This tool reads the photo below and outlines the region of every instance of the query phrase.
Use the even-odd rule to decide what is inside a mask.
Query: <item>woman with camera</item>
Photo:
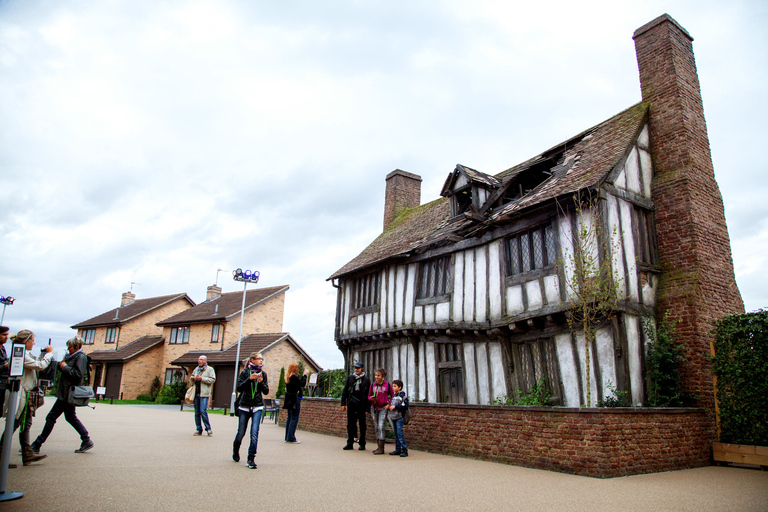
[[[46,369],[50,365],[52,358],[52,349],[50,345],[46,346],[38,359],[35,359],[31,352],[35,342],[35,336],[33,332],[28,330],[23,330],[11,337],[13,343],[26,344],[23,374],[21,380],[21,390],[15,416],[14,431],[20,427],[19,440],[21,445],[23,466],[27,466],[33,462],[43,459],[47,455],[38,455],[31,449],[29,432],[32,424],[34,411],[37,407],[36,396],[33,396],[33,389],[37,387],[37,371]],[[2,440],[0,440],[0,451],[2,448]]]
[[[253,352],[249,358],[249,362],[239,375],[236,389],[240,394],[236,405],[239,418],[238,430],[233,445],[233,460],[238,463],[240,459],[239,452],[242,440],[245,435],[249,420],[251,421],[250,438],[250,443],[248,451],[247,467],[251,469],[257,469],[254,459],[257,452],[258,435],[264,407],[262,395],[269,393],[267,373],[263,371],[263,357],[261,353]]]

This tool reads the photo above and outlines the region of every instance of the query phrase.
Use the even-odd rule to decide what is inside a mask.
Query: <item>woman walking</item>
[[[238,410],[239,422],[238,431],[233,444],[233,460],[238,463],[240,459],[239,452],[242,440],[245,435],[249,420],[251,421],[250,438],[250,443],[248,451],[247,467],[251,469],[257,469],[254,459],[257,452],[258,435],[264,407],[262,395],[269,393],[267,374],[263,370],[263,357],[261,353],[253,352],[249,358],[249,362],[239,375],[236,389],[240,393]]]
[[[289,443],[300,444],[294,435],[299,421],[300,407],[303,395],[302,391],[306,384],[308,368],[300,379],[297,375],[299,368],[297,363],[293,362],[289,364],[285,379],[286,385],[286,390],[283,407],[282,408],[287,410],[287,416],[285,436],[285,442]]]
[[[388,375],[385,369],[380,368],[375,371],[375,378],[370,387],[368,399],[371,404],[371,410],[376,431],[377,449],[373,451],[373,454],[384,454],[385,436],[384,427],[388,412],[386,408],[390,401],[393,395],[393,391],[389,383],[383,379]]]
[[[26,345],[23,374],[21,381],[21,391],[15,416],[14,431],[20,427],[19,440],[21,445],[23,466],[27,466],[33,462],[43,459],[47,455],[37,455],[30,446],[30,431],[36,404],[31,404],[29,399],[30,393],[37,385],[37,370],[44,370],[50,365],[52,357],[52,347],[48,344],[37,360],[32,356],[31,352],[35,342],[35,334],[28,330],[23,330],[11,337],[13,343],[22,343]],[[2,448],[2,440],[0,440],[0,451]]]

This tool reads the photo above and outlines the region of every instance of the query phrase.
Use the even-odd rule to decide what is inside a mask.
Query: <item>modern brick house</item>
[[[493,175],[459,165],[448,175],[438,200],[420,205],[421,177],[398,169],[387,175],[383,234],[329,278],[338,289],[336,341],[348,367],[354,359],[389,369],[389,377],[403,380],[410,396],[435,402],[487,405],[498,397],[528,390],[543,380],[552,395],[551,405],[591,406],[608,395],[611,384],[628,393],[634,405],[643,405],[646,398],[645,354],[650,341],[642,326],[660,319],[668,311],[672,320],[681,320],[677,331],[687,351],[683,390],[700,396],[700,405],[714,412],[713,388],[709,365],[711,321],[744,308],[736,285],[722,199],[715,181],[690,35],[672,18],[665,14],[634,32],[643,101],[518,165]],[[583,337],[572,333],[567,322],[574,292],[567,286],[573,276],[562,262],[577,252],[590,250],[620,278],[615,288],[618,301],[611,318],[598,329],[587,365]],[[586,249],[576,233],[580,223],[601,225],[612,241],[598,248]],[[574,195],[598,197],[598,208],[580,212],[574,207]],[[587,372],[591,377],[591,404],[586,403]]]
[[[121,306],[72,326],[84,341],[83,351],[91,356],[93,366],[92,379],[93,387],[106,386],[106,396],[118,397],[122,395],[133,398],[137,395],[148,391],[149,384],[155,375],[159,375],[162,349],[162,328],[157,326],[157,322],[193,307],[195,303],[186,293],[182,293],[137,300],[135,294],[128,292],[122,294]]]

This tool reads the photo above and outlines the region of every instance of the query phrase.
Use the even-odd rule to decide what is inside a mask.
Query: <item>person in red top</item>
[[[376,429],[377,449],[373,451],[373,454],[384,454],[385,435],[384,428],[388,410],[386,408],[394,394],[391,386],[388,382],[384,380],[387,374],[386,369],[380,368],[375,371],[375,379],[370,386],[368,398],[371,405],[371,410]]]

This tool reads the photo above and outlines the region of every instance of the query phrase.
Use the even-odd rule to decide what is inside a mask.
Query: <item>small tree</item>
[[[155,401],[158,395],[161,388],[161,384],[160,381],[159,376],[155,376],[150,386],[149,393],[151,401]]]
[[[278,398],[285,395],[286,386],[285,379],[285,367],[282,367],[280,373],[278,386],[275,397]]]
[[[572,334],[580,333],[584,339],[586,386],[586,406],[592,406],[591,387],[591,347],[599,327],[611,319],[620,300],[620,292],[623,279],[616,270],[612,269],[611,254],[618,254],[621,248],[617,229],[608,232],[601,218],[601,211],[598,198],[590,194],[585,197],[574,195],[573,200],[576,223],[573,232],[571,248],[558,263],[558,271],[564,274],[568,308],[567,321]],[[561,209],[564,216],[568,214]]]

